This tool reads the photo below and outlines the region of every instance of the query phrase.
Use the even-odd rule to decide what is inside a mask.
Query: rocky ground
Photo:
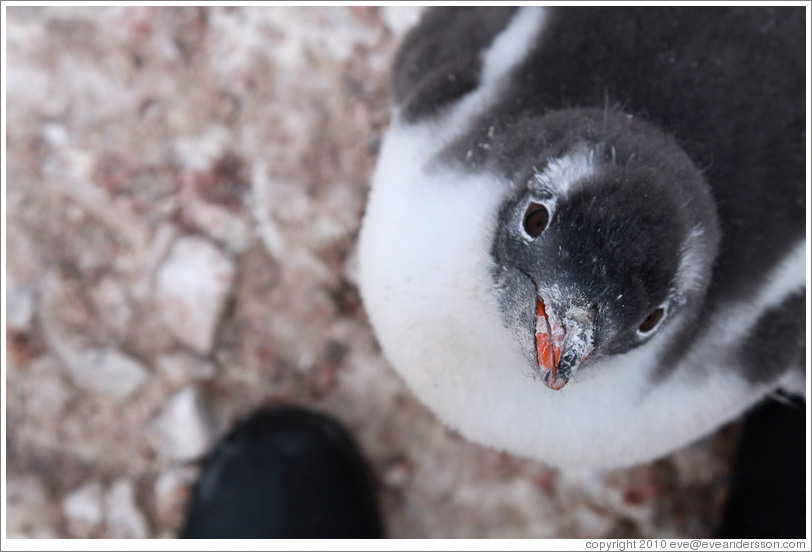
[[[376,152],[387,123],[388,69],[396,44],[418,15],[419,8],[109,8],[9,7],[7,13],[7,297],[7,536],[12,537],[173,537],[201,456],[234,422],[261,405],[299,403],[334,415],[351,429],[369,460],[390,537],[709,537],[724,500],[735,427],[649,466],[588,476],[567,474],[467,443],[438,423],[387,365],[370,330],[357,293],[355,243]]]

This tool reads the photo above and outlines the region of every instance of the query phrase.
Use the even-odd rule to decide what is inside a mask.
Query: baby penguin
[[[405,39],[393,68],[393,120],[383,143],[360,236],[361,290],[365,307],[385,355],[413,391],[442,420],[470,440],[562,468],[601,469],[629,466],[660,457],[719,428],[774,392],[805,394],[805,25],[803,8],[598,7],[442,8],[429,10]]]

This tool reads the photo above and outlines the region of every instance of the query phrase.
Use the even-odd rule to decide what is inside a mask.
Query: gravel
[[[210,422],[210,414],[205,407],[204,400],[199,390],[194,387],[186,387],[169,399],[167,404],[156,419],[155,426],[161,440],[159,451],[174,461],[189,461],[194,460],[203,455],[213,443],[214,432]]]
[[[158,270],[155,301],[158,313],[171,333],[181,342],[200,354],[209,354],[213,345],[214,333],[232,286],[234,275],[234,267],[231,261],[214,246],[205,240],[197,237],[184,237],[177,241]]]
[[[104,508],[102,503],[103,495],[103,487],[99,481],[91,481],[68,494],[62,503],[62,510],[70,534],[79,538],[91,538],[98,534],[104,521]]]

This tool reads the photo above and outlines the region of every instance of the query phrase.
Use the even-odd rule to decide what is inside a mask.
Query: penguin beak
[[[541,371],[543,380],[550,389],[559,390],[565,386],[584,360],[592,352],[592,325],[590,312],[582,309],[569,309],[564,321],[553,313],[545,304],[541,298],[537,298],[536,335],[536,342],[538,357],[538,364]]]

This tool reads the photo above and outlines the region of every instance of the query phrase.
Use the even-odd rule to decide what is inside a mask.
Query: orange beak
[[[565,334],[565,330],[559,321],[555,321],[551,324],[543,301],[538,298],[537,303],[536,338],[538,357],[538,364],[542,371],[542,376],[545,383],[550,389],[559,390],[569,381],[569,377],[561,377],[558,370]]]

